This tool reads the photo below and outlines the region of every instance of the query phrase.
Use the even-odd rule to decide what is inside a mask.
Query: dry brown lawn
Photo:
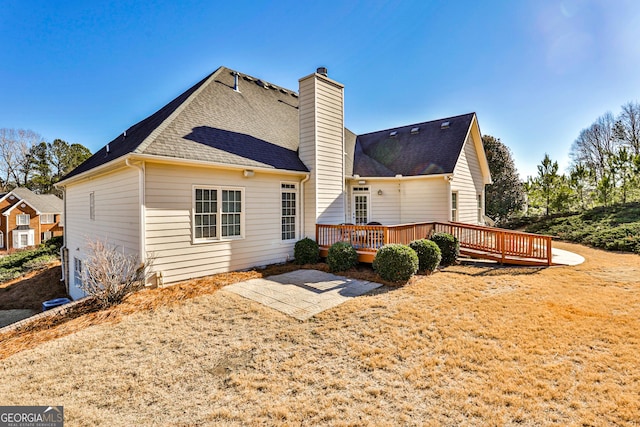
[[[165,289],[140,292],[114,311],[82,315],[71,321],[48,325],[46,332],[23,331],[0,337],[0,405],[64,405],[67,425],[581,425],[637,425],[640,421],[640,256],[608,253],[571,244],[556,245],[583,255],[588,260],[578,267],[530,268],[499,268],[480,264],[456,266],[430,276],[417,278],[403,288],[384,287],[376,293],[356,298],[303,323],[234,294],[216,291],[222,285],[260,274],[253,272],[218,276]]]
[[[19,309],[23,309],[42,310],[42,302],[56,298],[67,296],[64,284],[61,280],[61,272],[60,261],[49,264],[49,268],[42,270],[33,271],[21,277],[0,284],[0,310]]]

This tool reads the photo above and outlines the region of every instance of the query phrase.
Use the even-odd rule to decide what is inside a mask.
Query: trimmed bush
[[[309,238],[305,238],[295,243],[294,249],[294,255],[295,263],[300,265],[305,264],[310,264],[318,262],[319,258],[319,247],[317,243],[313,240]]]
[[[408,246],[415,251],[418,257],[419,263],[419,271],[426,271],[433,272],[440,263],[442,258],[441,251],[437,244],[433,241],[424,239],[412,241]]]
[[[351,244],[344,242],[336,242],[328,249],[327,262],[331,271],[333,272],[338,271],[345,271],[357,265],[358,263],[358,256],[356,251]]]
[[[459,243],[458,239],[454,236],[450,234],[446,233],[434,233],[430,239],[437,244],[440,249],[441,253],[441,260],[440,264],[443,266],[454,265],[459,255]]]
[[[418,256],[415,251],[408,246],[399,244],[388,244],[379,249],[373,262],[373,270],[385,280],[393,282],[405,282],[418,271],[419,263]]]

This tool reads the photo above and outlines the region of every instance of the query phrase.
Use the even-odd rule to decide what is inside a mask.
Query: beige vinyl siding
[[[287,261],[292,258],[294,241],[281,241],[281,185],[282,181],[297,182],[301,179],[283,175],[256,172],[253,177],[245,178],[241,170],[236,171],[219,169],[186,167],[146,163],[146,250],[154,255],[153,271],[162,271],[165,284],[222,272]],[[194,185],[244,188],[244,222],[243,239],[197,243],[192,243],[192,206]]]
[[[304,234],[308,237],[315,238],[316,209],[315,211],[316,185],[317,178],[315,172],[316,157],[315,140],[315,131],[316,127],[315,118],[315,80],[311,78],[300,80],[299,115],[300,142],[299,149],[299,157],[311,172],[308,180],[304,185],[304,196],[303,200],[304,212]]]
[[[65,232],[65,244],[69,251],[70,261],[73,266],[73,258],[86,259],[86,243],[90,240],[104,240],[123,248],[127,253],[138,254],[140,249],[139,238],[139,220],[140,216],[139,197],[139,175],[136,169],[125,167],[113,172],[67,185],[65,192],[66,203]],[[95,206],[95,220],[90,219],[90,192],[94,192]],[[70,290],[71,296],[76,299],[84,295],[71,282]]]
[[[401,181],[401,223],[436,221],[448,221],[450,213],[449,200],[450,195],[448,182],[444,178],[440,177],[410,179]]]
[[[401,206],[400,199],[400,185],[398,180],[382,181],[369,181],[364,185],[359,185],[357,180],[349,180],[347,183],[348,190],[347,205],[347,211],[349,222],[354,223],[352,200],[353,196],[352,187],[367,187],[370,189],[369,204],[369,213],[370,221],[379,222],[384,225],[391,225],[400,223],[401,216],[400,211]],[[378,196],[378,190],[382,190],[383,194]]]
[[[458,221],[473,224],[477,224],[477,195],[482,195],[484,201],[484,187],[482,174],[479,161],[474,142],[470,134],[465,142],[463,149],[454,170],[454,179],[451,184],[452,191],[458,191]]]
[[[299,110],[300,114],[300,157],[311,172],[309,181],[305,184],[304,193],[305,219],[305,234],[310,237],[315,237],[315,223],[337,224],[345,221],[344,178],[344,158],[343,87],[328,79],[314,74],[300,80]]]

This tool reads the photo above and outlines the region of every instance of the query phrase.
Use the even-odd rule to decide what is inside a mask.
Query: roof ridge
[[[382,132],[386,132],[409,127],[428,124],[436,122],[445,121],[471,115],[475,115],[475,112],[471,112],[469,113],[461,114],[453,116],[432,120],[410,124],[388,128],[386,129],[378,130],[361,134],[358,134],[358,136],[363,136]]]
[[[131,153],[141,154],[166,128],[195,98],[201,91],[213,81],[227,67],[221,66],[219,68],[209,75],[199,87],[194,91],[181,103],[176,107],[172,113],[168,116],[157,126],[154,129]]]

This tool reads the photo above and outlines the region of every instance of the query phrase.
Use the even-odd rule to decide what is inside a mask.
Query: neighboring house
[[[82,295],[75,285],[80,281],[87,239],[105,239],[144,259],[152,253],[156,280],[164,283],[291,260],[295,242],[304,236],[315,237],[315,224],[366,223],[372,220],[384,224],[453,220],[481,224],[484,212],[484,185],[491,182],[477,120],[474,113],[356,136],[344,127],[343,85],[327,77],[326,68],[300,79],[297,92],[221,67],[152,115],[128,129],[60,181],[65,196],[65,262],[70,295],[76,298]]]
[[[47,240],[54,236],[61,236],[63,232],[61,221],[63,210],[63,201],[53,194],[39,195],[26,188],[16,188],[13,190],[0,196],[0,244],[0,251],[6,252],[16,249],[21,249],[38,245],[43,241]]]

